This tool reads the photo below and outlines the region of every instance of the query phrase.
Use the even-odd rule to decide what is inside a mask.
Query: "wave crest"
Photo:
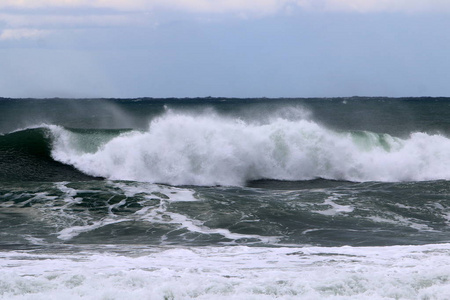
[[[202,114],[197,116],[169,111],[159,118],[152,121],[147,131],[135,131],[123,132],[116,136],[112,136],[88,151],[76,146],[83,142],[78,134],[57,126],[50,127],[54,138],[52,153],[54,159],[73,166],[90,175],[120,180],[144,181],[177,185],[244,185],[247,181],[261,179],[294,180],[306,180],[320,177],[327,179],[357,181],[411,181],[445,179],[450,179],[450,140],[444,136],[421,133],[414,133],[407,139],[401,139],[385,134],[378,134],[370,132],[334,132],[312,121],[304,120],[293,120],[278,118],[262,124],[256,124],[238,119],[226,118],[213,114]]]

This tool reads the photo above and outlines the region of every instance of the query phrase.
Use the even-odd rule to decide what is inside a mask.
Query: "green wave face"
[[[398,150],[402,147],[402,140],[394,137],[388,134],[381,134],[365,131],[352,131],[350,134],[354,143],[363,151],[371,151],[378,148],[383,150],[387,152]]]
[[[47,129],[43,128],[34,128],[14,132],[0,136],[0,151],[5,153],[18,154],[41,157],[44,158],[50,158],[50,153],[51,147]]]
[[[0,136],[0,181],[75,181],[92,179],[93,177],[84,174],[71,166],[55,161],[51,156],[51,152],[53,141],[53,137],[49,128],[44,127],[20,130]],[[78,146],[88,152],[97,149],[101,144],[124,131],[121,130],[93,130],[69,129],[69,132],[73,132]]]
[[[100,147],[104,145],[114,138],[124,133],[132,131],[131,129],[91,129],[69,128],[65,128],[69,134],[71,140],[71,144],[73,148],[81,153],[94,153],[98,151]]]

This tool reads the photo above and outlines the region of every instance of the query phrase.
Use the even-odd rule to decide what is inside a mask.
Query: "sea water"
[[[450,299],[450,245],[449,241],[450,203],[450,98],[366,98],[354,97],[326,99],[229,99],[217,98],[169,99],[0,99],[0,298],[8,299],[199,299]]]

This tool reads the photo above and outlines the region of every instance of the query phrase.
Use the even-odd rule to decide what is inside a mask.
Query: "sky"
[[[151,97],[323,97],[378,96],[402,97],[415,96],[450,96],[450,1],[446,0],[0,0],[0,97],[54,97],[77,98],[105,97],[124,98]]]

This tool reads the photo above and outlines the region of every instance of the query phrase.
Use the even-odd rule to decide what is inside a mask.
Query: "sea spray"
[[[201,114],[195,115],[169,111],[150,122],[149,130],[124,132],[97,145],[96,151],[80,148],[80,136],[61,127],[50,126],[53,137],[52,155],[55,160],[72,165],[86,174],[118,180],[129,180],[180,185],[242,185],[251,180],[265,179],[288,180],[307,180],[317,178],[356,181],[408,181],[446,179],[450,179],[450,139],[440,135],[433,135],[417,132],[413,133],[405,140],[385,134],[379,134],[370,132],[338,131],[331,130],[311,120],[292,120],[278,117],[260,124],[236,118],[225,117],[214,114]]]

